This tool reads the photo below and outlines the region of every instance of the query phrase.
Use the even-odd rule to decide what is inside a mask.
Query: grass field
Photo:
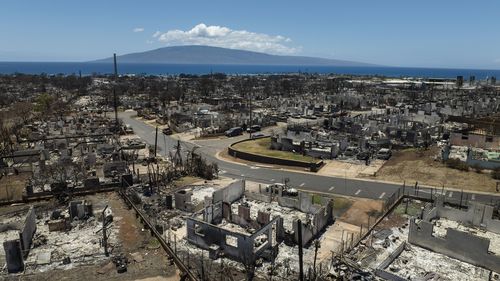
[[[308,156],[304,156],[300,154],[291,152],[275,150],[270,150],[271,138],[261,138],[257,139],[243,142],[233,145],[233,148],[240,151],[261,155],[278,158],[299,161],[311,163],[312,162],[318,161],[312,157]]]

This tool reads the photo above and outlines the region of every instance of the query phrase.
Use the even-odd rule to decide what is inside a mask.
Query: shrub
[[[476,164],[471,167],[475,170],[476,173],[482,173],[482,169],[483,170],[480,166],[481,165]]]
[[[451,168],[463,171],[469,171],[469,167],[466,163],[461,161],[458,159],[449,159],[446,161],[446,165],[450,168]]]
[[[500,168],[496,168],[496,169],[492,171],[491,175],[493,179],[500,180]]]

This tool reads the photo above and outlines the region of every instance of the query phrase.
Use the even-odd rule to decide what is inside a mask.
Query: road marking
[[[242,174],[240,175],[243,177],[246,175]]]
[[[328,191],[332,191],[335,187],[336,186],[331,186]]]
[[[300,187],[302,187],[306,184],[304,183],[302,183],[301,182]]]
[[[221,171],[220,169],[219,174],[223,174],[227,172],[228,171],[222,170]]]
[[[260,169],[260,167],[252,166],[249,168],[254,169]]]
[[[358,195],[361,191],[361,189],[358,189],[355,194],[356,195]]]
[[[453,192],[451,191],[450,191],[448,196],[451,198],[453,196]]]
[[[273,182],[275,182],[275,179],[271,179],[270,181]]]
[[[383,192],[379,197],[379,199],[382,199],[385,195],[387,193]]]
[[[472,193],[471,200],[475,200],[475,194],[473,194]]]

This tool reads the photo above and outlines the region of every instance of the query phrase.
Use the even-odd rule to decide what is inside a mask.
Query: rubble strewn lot
[[[363,268],[370,268],[372,272],[383,270],[407,280],[419,280],[423,278],[427,280],[496,280],[500,277],[499,273],[457,259],[411,243],[409,239],[410,226],[412,218],[419,217],[425,203],[418,201],[410,201],[408,205],[404,201],[391,213],[363,240],[346,255]],[[453,220],[440,218],[432,220],[434,227],[433,236],[447,239],[447,230],[451,229],[465,232],[478,237],[483,237],[489,240],[490,244],[488,253],[494,256],[498,250],[498,233],[465,225]],[[460,244],[454,246],[460,249]],[[385,267],[381,267],[385,262]]]
[[[17,274],[2,275],[2,280],[19,280],[57,280],[69,278],[81,279],[88,278],[95,280],[136,280],[144,278],[160,276],[175,276],[175,267],[168,265],[169,263],[163,251],[157,247],[151,249],[147,248],[151,239],[149,233],[143,229],[133,214],[125,208],[123,203],[116,194],[102,195],[79,197],[93,203],[94,214],[81,219],[76,218],[68,221],[67,229],[48,230],[55,225],[50,226],[55,220],[50,218],[54,211],[61,217],[69,217],[69,206],[59,205],[55,202],[41,205],[34,209],[37,214],[36,229],[30,251],[25,260],[25,269],[21,275]],[[108,244],[110,257],[106,257],[102,245],[102,221],[99,210],[108,205],[111,211],[113,221],[109,233]],[[26,215],[26,210],[18,212],[6,211],[2,218],[2,225],[21,220]],[[122,255],[128,259],[127,273],[118,274],[112,258]],[[1,241],[18,238],[20,233],[16,230],[0,232]],[[0,260],[6,261],[4,255]],[[145,266],[148,270],[144,270]]]
[[[413,280],[419,278],[425,278],[429,279],[434,278],[439,278],[439,280],[490,280],[490,271],[453,259],[441,254],[438,254],[416,246],[409,246],[407,250],[406,248],[397,259],[390,265],[389,270],[397,275],[409,280]]]
[[[288,185],[288,179],[246,177],[235,168],[231,172],[219,170],[217,155],[250,165],[250,169],[289,168],[289,162],[265,166],[224,154],[232,144],[248,152],[310,162],[293,169],[341,178],[364,178],[478,190],[494,192],[500,166],[499,88],[494,80],[461,83],[463,79],[366,77],[306,74],[234,76],[230,75],[122,76],[0,75],[0,202],[1,280],[176,280],[186,275],[208,280],[297,280],[300,269],[299,249],[303,251],[303,269],[308,280],[375,280],[394,277],[415,280],[500,280],[500,226],[498,205],[468,198],[458,206],[445,203],[442,194],[410,198],[403,187],[393,194],[384,189],[378,200],[333,196],[335,186],[319,195]],[[138,122],[132,116],[152,126],[132,126],[116,118],[118,111],[126,111],[128,122]],[[159,134],[156,146],[144,136],[155,135]],[[237,180],[222,175],[239,175]],[[181,141],[190,139],[194,146]]]

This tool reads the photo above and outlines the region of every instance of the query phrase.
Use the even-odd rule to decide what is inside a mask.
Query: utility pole
[[[298,221],[297,219],[298,233],[298,240],[299,258],[299,281],[304,281],[303,262],[303,256],[302,237],[302,224],[300,218]]]
[[[158,130],[158,126],[156,126],[155,135],[155,139],[154,154],[155,159],[157,156],[157,146]]]
[[[315,240],[314,244],[315,248],[314,258],[313,269],[313,278],[316,279],[317,273],[316,269],[316,265],[318,249],[320,248],[320,244],[319,240]]]
[[[114,62],[114,81],[113,88],[114,102],[115,120],[115,124],[117,131],[118,129],[118,121],[117,102],[116,87],[117,77],[118,75],[117,70],[116,53],[113,54]]]
[[[249,103],[250,117],[248,129],[249,128],[251,128],[252,125],[252,93],[253,92],[249,91]],[[252,133],[251,129],[250,130],[249,137],[250,139],[252,135]]]
[[[104,248],[105,256],[109,258],[109,254],[107,244],[108,237],[107,234],[107,228],[110,223],[111,222],[106,221],[106,219],[105,212],[108,207],[108,205],[106,205],[102,212],[102,225],[103,241],[102,243]]]

